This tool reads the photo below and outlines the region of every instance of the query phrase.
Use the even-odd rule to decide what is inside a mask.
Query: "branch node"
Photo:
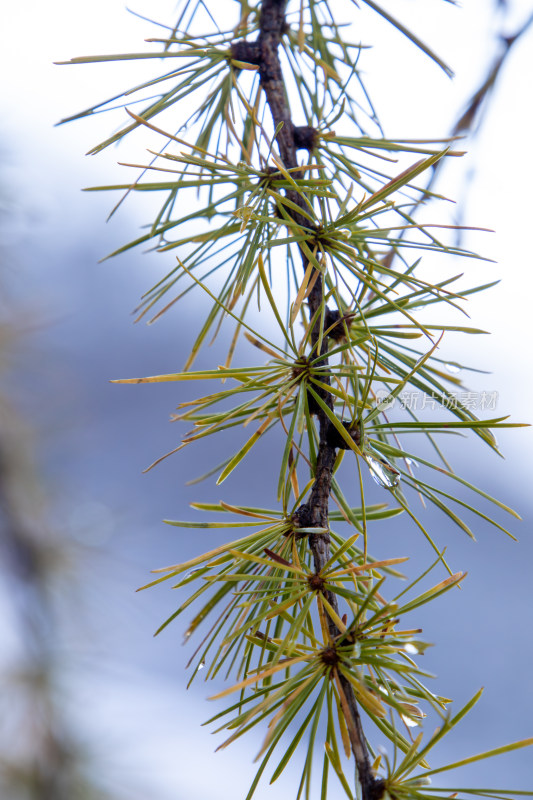
[[[320,592],[323,589],[325,582],[321,575],[316,573],[308,577],[308,583],[311,589],[314,591]]]
[[[324,328],[328,330],[328,336],[337,341],[341,341],[346,339],[346,327],[350,325],[355,315],[354,313],[341,314],[339,310],[332,310],[326,308],[324,323]]]
[[[334,646],[330,646],[321,651],[320,658],[323,664],[329,667],[334,667],[340,661],[339,656]]]
[[[242,40],[231,43],[231,58],[234,60],[259,66],[261,62],[261,49],[258,42],[250,42]]]
[[[349,450],[350,446],[342,436],[340,432],[331,424],[328,433],[328,442],[333,448]],[[361,429],[359,424],[344,420],[341,420],[343,426],[357,447],[361,442]]]
[[[312,152],[316,147],[318,139],[318,132],[313,126],[293,126],[293,132],[294,142],[296,149],[303,149]]]
[[[368,800],[381,800],[385,793],[386,788],[386,784],[385,780],[381,779],[373,779],[368,788],[367,794]]]

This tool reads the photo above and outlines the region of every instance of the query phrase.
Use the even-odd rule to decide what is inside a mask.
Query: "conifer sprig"
[[[458,487],[516,517],[517,513],[455,473],[446,460],[443,436],[471,434],[498,453],[494,430],[516,425],[503,416],[479,419],[457,393],[465,391],[458,361],[451,365],[438,355],[443,335],[485,333],[465,322],[465,299],[493,284],[464,286],[454,264],[458,256],[470,263],[479,256],[452,243],[453,226],[419,221],[420,206],[446,201],[430,189],[436,166],[462,155],[453,138],[430,141],[385,137],[363,80],[364,44],[348,41],[349,32],[328,0],[238,0],[232,22],[197,0],[181,0],[177,22],[145,52],[77,58],[67,63],[163,59],[164,72],[65,121],[124,107],[129,115],[118,131],[90,151],[94,154],[143,128],[155,143],[136,165],[133,179],[91,190],[160,194],[161,206],[141,237],[116,249],[113,255],[147,243],[175,264],[143,297],[136,316],[154,322],[196,289],[212,303],[181,372],[121,380],[117,383],[200,382],[199,397],[180,402],[172,420],[189,425],[168,456],[231,428],[234,445],[223,462],[190,483],[214,477],[218,485],[244,468],[254,469],[255,445],[274,427],[284,432],[278,471],[265,482],[265,507],[251,507],[244,501],[191,504],[204,516],[199,521],[167,521],[172,526],[200,529],[243,528],[241,537],[182,563],[163,568],[149,586],[171,581],[183,599],[157,632],[192,609],[184,639],[198,641],[190,661],[193,676],[233,681],[213,696],[232,700],[210,720],[228,733],[222,748],[257,726],[266,731],[250,796],[276,753],[271,782],[278,778],[294,755],[304,753],[298,797],[310,798],[316,749],[321,748],[320,798],[326,800],[332,778],[351,799],[432,800],[451,790],[432,785],[433,775],[533,743],[528,739],[441,767],[429,761],[430,752],[479,699],[479,694],[453,717],[447,709],[451,701],[431,691],[415,658],[428,647],[410,614],[460,584],[466,575],[449,568],[442,545],[418,517],[420,501],[431,503],[471,538],[479,518],[510,534],[488,511],[467,500]],[[403,513],[419,528],[436,555],[429,569],[401,591],[394,587],[407,556],[401,552],[377,561],[371,554],[374,525],[394,518]],[[194,371],[193,364],[202,347],[229,325],[232,335],[225,363]],[[376,2],[362,0],[446,72],[452,72],[428,46]],[[440,256],[454,271],[432,283],[421,271],[426,260]],[[456,789],[458,796],[516,797],[533,792]],[[377,731],[391,742],[392,757],[379,755],[368,730]],[[370,478],[383,489],[385,502],[369,504],[365,498]],[[401,402],[405,393],[417,393],[427,401],[419,414]],[[417,587],[430,571],[444,567],[450,573],[428,588]],[[235,366],[243,347],[260,359],[254,366]],[[431,736],[423,733],[425,717],[440,726]]]

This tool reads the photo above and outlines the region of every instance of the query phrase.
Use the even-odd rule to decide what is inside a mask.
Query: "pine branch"
[[[285,169],[298,168],[297,151],[301,146],[312,150],[314,131],[307,127],[298,128],[292,123],[278,51],[279,44],[287,25],[285,17],[286,0],[264,0],[261,10],[259,37],[256,42],[235,42],[231,49],[235,59],[258,65],[260,78],[277,134],[276,140]],[[320,408],[311,408],[318,418],[320,435],[315,472],[315,479],[308,502],[301,505],[294,515],[298,527],[317,527],[329,529],[329,500],[336,453],[335,438],[332,431],[332,425],[325,411]],[[363,800],[378,800],[384,793],[384,781],[374,778],[355,694],[351,685],[342,675],[338,675],[341,701],[346,717],[351,746],[356,762]],[[322,322],[320,311],[324,301],[324,284],[322,275],[318,275],[308,299],[311,319],[315,319],[311,336],[311,343],[322,367],[327,365],[327,336],[319,343]],[[309,545],[312,552],[316,576],[320,574],[331,557],[329,533],[309,535]],[[299,193],[289,189],[286,194],[293,203],[305,211],[305,201]],[[332,646],[341,633],[334,621],[328,615],[328,628]],[[321,398],[332,412],[334,408],[332,395],[324,389],[318,389]],[[324,589],[325,597],[338,615],[337,595]],[[303,215],[293,212],[291,216],[298,225],[309,228],[309,223]],[[304,252],[300,250],[305,274],[309,262]],[[322,372],[321,381],[330,386],[330,375]],[[326,317],[332,313],[326,306],[325,313]]]
[[[149,40],[164,45],[163,55],[184,65],[75,116],[88,116],[135,92],[150,92],[139,115],[127,110],[132,121],[93,150],[102,150],[142,124],[167,140],[152,161],[135,182],[95,189],[165,193],[165,200],[148,232],[115,253],[155,239],[161,251],[188,248],[175,267],[144,296],[138,319],[160,302],[170,290],[179,292],[154,316],[153,322],[195,287],[200,287],[213,303],[182,372],[116,381],[131,384],[167,381],[215,381],[216,391],[180,404],[173,418],[193,425],[174,452],[218,432],[254,423],[259,425],[237,451],[193,482],[218,474],[217,486],[229,477],[265,433],[280,423],[286,434],[277,488],[281,510],[224,503],[191,503],[195,509],[223,516],[216,521],[166,520],[179,528],[245,528],[244,535],[186,562],[155,571],[163,573],[146,586],[177,578],[174,588],[198,586],[158,629],[158,633],[196,601],[202,602],[185,633],[187,641],[213,610],[223,608],[190,659],[208,680],[224,668],[238,680],[212,699],[240,692],[240,699],[209,720],[232,732],[222,748],[271,716],[250,798],[268,762],[294,720],[301,726],[273,772],[272,782],[282,773],[306,732],[309,742],[298,797],[311,788],[311,766],[318,727],[327,713],[321,797],[325,800],[332,767],[349,797],[353,794],[343,772],[344,756],[355,755],[358,799],[381,800],[384,794],[420,800],[440,796],[442,787],[428,788],[428,775],[532,744],[528,739],[429,772],[428,752],[476,703],[480,692],[453,718],[445,710],[450,701],[429,691],[418,679],[423,674],[408,654],[422,654],[429,643],[413,637],[421,628],[396,628],[403,616],[455,587],[466,575],[451,571],[440,548],[415,513],[403,489],[416,491],[470,537],[473,532],[454,508],[454,503],[512,536],[495,518],[431,482],[431,469],[515,516],[514,511],[452,471],[435,435],[470,430],[498,453],[492,429],[516,426],[504,417],[480,420],[457,394],[463,383],[435,353],[444,332],[484,333],[463,325],[421,324],[416,312],[429,306],[462,311],[462,300],[492,284],[457,291],[458,274],[432,285],[416,272],[423,252],[478,258],[473,252],[441,242],[441,224],[421,224],[413,217],[422,200],[435,197],[426,178],[445,157],[463,155],[449,147],[452,141],[391,140],[384,137],[356,66],[363,46],[347,43],[326,3],[302,2],[298,31],[286,23],[287,0],[242,1],[237,28],[215,27],[196,40],[189,28],[199,6],[192,0],[182,0],[182,12],[169,38]],[[393,567],[406,557],[377,561],[367,552],[367,523],[404,512],[414,521],[438,556],[430,568],[388,603],[380,590],[385,578],[402,576]],[[351,449],[396,504],[367,505],[361,474],[361,506],[355,508],[332,476],[342,449]],[[237,324],[224,366],[192,372],[191,365],[210,332],[216,335],[227,315]],[[407,415],[388,416],[388,405],[409,392],[421,393],[452,417],[447,421],[420,416],[407,404]],[[394,759],[375,762],[376,779],[360,715],[362,709],[394,746]],[[153,124],[152,118],[187,98],[195,110],[183,125],[193,142]],[[282,342],[272,341],[245,317],[255,297],[266,300],[282,332]],[[442,724],[428,741],[406,739],[396,721],[415,726],[426,714],[419,701],[440,716]],[[278,51],[280,44],[286,53],[306,125],[294,125]],[[289,282],[300,286],[286,322],[274,296],[285,271],[277,253],[286,254]],[[232,359],[240,332],[262,353],[260,366],[235,368]],[[397,601],[440,564],[450,576],[398,605]],[[443,63],[413,34],[373,3],[369,4],[438,64]],[[438,456],[428,458],[402,439],[405,433],[422,433]],[[74,58],[71,63],[159,57],[156,52]],[[174,202],[192,190],[203,192],[205,205],[198,209]],[[398,173],[372,159],[391,163],[416,153],[423,157]],[[329,526],[341,518],[357,531],[346,540]],[[273,144],[261,122],[268,106],[275,131]],[[362,106],[348,88],[352,75],[361,83]],[[360,121],[361,114],[378,127],[380,137],[372,138]],[[295,245],[302,259],[303,281],[294,275]],[[207,279],[218,269],[225,277],[215,292]],[[299,315],[307,329],[299,343],[294,325]],[[340,136],[331,127],[341,116],[349,124]],[[306,462],[312,472],[302,490],[299,480]],[[310,163],[299,165],[297,153],[308,150]],[[315,609],[320,619],[320,632],[315,635]],[[330,494],[340,508],[329,512]],[[354,544],[363,531],[364,551]],[[181,146],[177,153],[166,149],[173,141]],[[141,180],[150,169],[156,177]]]

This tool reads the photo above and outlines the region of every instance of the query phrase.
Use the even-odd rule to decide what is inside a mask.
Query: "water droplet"
[[[416,727],[420,724],[411,718],[405,715],[401,714],[401,718],[404,723],[409,727]]]
[[[202,660],[198,667],[198,671],[199,671],[205,668],[205,660]]]
[[[376,457],[366,453],[365,458],[369,467],[370,472],[375,482],[382,487],[390,489],[398,485],[400,480],[400,474],[397,469],[390,464],[387,460],[381,457]]]
[[[409,466],[411,466],[419,468],[419,463],[413,459],[408,457],[405,458],[405,463]]]
[[[410,780],[409,783],[410,786],[428,786],[432,784],[430,776],[420,776]]]
[[[414,655],[418,654],[419,652],[418,648],[413,644],[411,643],[407,643],[404,647],[405,652]]]
[[[187,630],[184,635],[184,642],[185,642],[190,638],[192,634],[192,630]]]
[[[386,757],[388,756],[388,751],[386,747],[382,745],[378,745],[377,749],[379,753]]]
[[[186,579],[187,579],[191,577],[196,573],[200,571],[201,571],[202,568],[196,568],[186,573],[185,578]]]
[[[458,364],[454,362],[450,362],[445,364],[445,366],[448,372],[452,374],[456,374],[461,372],[462,367]]]

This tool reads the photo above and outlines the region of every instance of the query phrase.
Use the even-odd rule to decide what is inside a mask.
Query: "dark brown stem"
[[[287,0],[263,0],[261,11],[260,32],[256,42],[236,42],[231,49],[234,59],[258,65],[260,78],[277,132],[276,141],[284,166],[289,169],[298,167],[296,152],[301,148],[312,150],[317,132],[307,126],[294,128],[286,96],[278,49],[281,38],[286,29],[285,9]],[[323,408],[313,409],[319,424],[319,443],[315,472],[315,479],[308,502],[299,507],[295,515],[295,522],[300,527],[320,527],[329,530],[329,501],[333,471],[338,443],[332,433],[332,425]],[[339,674],[345,712],[349,718],[350,738],[362,791],[362,800],[379,800],[384,790],[383,782],[374,777],[356,700],[351,684]],[[323,337],[320,347],[320,310],[324,295],[323,277],[319,275],[308,297],[311,318],[316,318],[310,339],[317,357],[321,357],[321,366],[327,366],[327,337]],[[318,576],[331,556],[329,534],[315,534],[309,536],[309,543],[313,556],[315,571]],[[305,209],[305,201],[298,192],[289,189],[286,194],[301,210]],[[333,646],[340,633],[333,620],[328,618],[329,635]],[[333,411],[333,397],[326,389],[320,389],[319,394],[324,403]],[[297,212],[292,212],[292,218],[299,225],[309,229],[308,219]],[[325,597],[338,614],[338,606],[336,595],[327,589]],[[329,386],[330,377],[322,372],[321,382]],[[304,271],[308,265],[307,257],[302,253]],[[326,309],[326,319],[335,313]]]

